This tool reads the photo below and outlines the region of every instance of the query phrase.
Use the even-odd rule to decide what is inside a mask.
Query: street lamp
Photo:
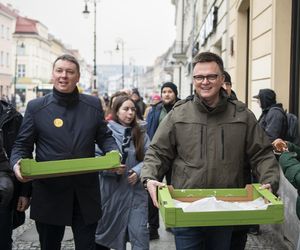
[[[20,50],[25,48],[25,46],[23,42],[19,45],[19,41],[17,39],[16,43],[16,47],[15,62],[15,70],[14,85],[14,89],[13,94],[14,92],[13,99],[13,103],[16,108],[16,95],[17,89],[16,84],[17,86],[18,70],[18,55]]]
[[[124,87],[124,40],[120,38],[118,38],[117,41],[116,51],[120,51],[119,44],[121,44],[122,60],[122,90]]]
[[[85,7],[83,13],[82,11],[83,15],[87,18],[89,16],[90,12],[88,9],[88,5],[87,4],[88,2],[92,2],[94,5],[94,46],[93,50],[94,54],[93,63],[94,61],[93,77],[92,91],[98,90],[97,85],[97,73],[96,56],[96,26],[97,8],[97,0],[85,0]]]

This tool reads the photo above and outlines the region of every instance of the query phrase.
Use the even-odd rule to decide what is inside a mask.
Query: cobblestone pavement
[[[258,250],[262,249],[267,250],[288,250],[289,248],[280,241],[274,230],[270,226],[266,225],[261,225],[261,234],[257,236],[252,235],[248,235],[248,240],[246,246],[246,250]],[[27,218],[25,224],[14,231],[13,238],[14,239],[13,250],[19,249],[22,250],[36,250],[40,249],[38,239],[37,233],[35,229],[35,226],[33,221]],[[150,250],[175,250],[175,247],[173,235],[165,230],[163,223],[160,229],[159,228],[160,240],[155,240],[150,242]],[[73,242],[71,229],[67,226],[62,246],[62,250],[74,250],[74,242]],[[127,249],[132,249],[128,243]]]

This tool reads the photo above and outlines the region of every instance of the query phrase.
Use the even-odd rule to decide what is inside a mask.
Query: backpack
[[[298,130],[299,126],[298,121],[298,117],[295,115],[291,113],[285,112],[287,119],[287,130],[285,138],[285,140],[289,141],[297,145],[299,145],[299,137]]]
[[[287,111],[277,107],[272,107],[272,109],[276,109],[281,111],[286,117],[285,129],[285,134],[283,139],[287,141],[294,143],[292,144],[300,145],[298,127],[299,129],[299,125],[298,118],[295,114],[289,113]]]

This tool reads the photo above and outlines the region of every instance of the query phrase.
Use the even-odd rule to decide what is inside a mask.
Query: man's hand
[[[25,178],[23,177],[20,170],[20,164],[21,158],[20,161],[19,159],[15,165],[14,165],[13,169],[16,177],[20,182],[25,183],[30,181],[33,179]]]
[[[267,183],[268,184],[262,184],[260,187],[260,189],[268,189],[271,193],[272,191],[271,184]]]
[[[30,203],[30,199],[28,197],[20,196],[18,199],[17,207],[17,211],[22,212],[23,212],[29,207]]]
[[[278,152],[282,153],[283,152],[288,151],[288,149],[287,142],[279,138],[275,140],[272,143],[273,148]]]
[[[132,171],[134,170],[129,170],[128,173],[128,183],[132,185],[132,186],[135,185],[138,179],[138,177],[136,173],[137,172]]]
[[[164,187],[165,185],[166,184],[153,180],[148,180],[147,183],[147,189],[149,193],[155,207],[159,208],[159,205],[157,199],[157,188],[160,187]]]

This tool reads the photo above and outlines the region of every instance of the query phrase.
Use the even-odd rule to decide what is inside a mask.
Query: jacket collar
[[[108,123],[108,126],[113,133],[113,136],[120,142],[122,142],[124,134],[125,134],[125,130],[129,127],[126,127],[112,120],[111,119]]]
[[[53,89],[53,96],[54,98],[58,103],[59,104],[63,106],[71,106],[77,104],[79,100],[79,92],[77,86],[72,93],[64,93],[60,92],[54,88]]]
[[[214,114],[219,113],[220,113],[226,110],[228,101],[228,97],[225,91],[224,92],[222,88],[221,89],[219,93],[220,98],[218,103],[217,103],[216,107],[212,108],[209,107],[204,103],[203,99],[196,94],[194,96],[194,101],[201,112]]]

